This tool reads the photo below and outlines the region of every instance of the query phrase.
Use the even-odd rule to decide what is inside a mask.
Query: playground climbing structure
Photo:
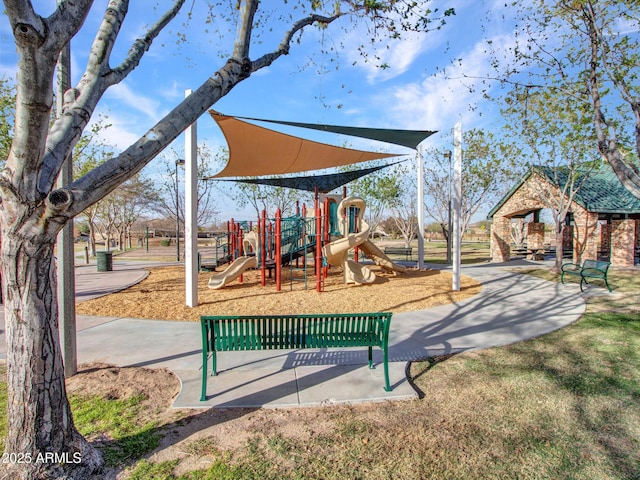
[[[366,203],[362,198],[350,196],[342,200],[337,209],[339,229],[342,237],[325,245],[323,249],[323,253],[329,265],[343,268],[345,283],[366,284],[374,282],[376,277],[374,273],[369,266],[350,259],[349,254],[351,250],[359,250],[375,263],[387,271],[400,272],[406,272],[406,267],[395,263],[387,256],[373,243],[369,239],[370,227],[363,219]]]
[[[363,219],[366,203],[360,197],[347,197],[338,202],[339,196],[325,196],[321,203],[317,195],[313,212],[309,215],[304,205],[296,210],[296,215],[284,217],[277,211],[274,218],[268,218],[264,210],[255,227],[251,222],[230,222],[228,243],[231,263],[226,270],[211,277],[208,286],[214,289],[223,288],[236,279],[243,282],[242,274],[249,269],[260,269],[260,284],[265,287],[268,278],[274,278],[277,291],[282,291],[282,268],[289,268],[289,281],[292,289],[294,281],[304,281],[306,289],[310,270],[316,279],[316,291],[321,292],[324,288],[324,282],[330,266],[343,268],[345,283],[365,284],[374,282],[376,277],[370,266],[358,262],[358,253],[362,254],[387,271],[402,272],[406,270],[404,266],[396,264],[369,240],[370,227]]]

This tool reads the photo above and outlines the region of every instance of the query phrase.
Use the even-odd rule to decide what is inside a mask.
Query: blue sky
[[[483,102],[480,93],[471,93],[460,76],[481,77],[489,72],[489,62],[485,52],[485,38],[493,38],[495,46],[512,43],[510,22],[502,19],[504,3],[480,2],[473,0],[436,0],[428,4],[433,8],[455,8],[456,13],[441,30],[419,35],[410,35],[404,40],[383,45],[379,51],[391,68],[382,70],[364,62],[356,49],[366,32],[361,29],[346,31],[332,24],[325,33],[311,29],[305,33],[300,44],[293,44],[290,55],[279,59],[270,67],[256,73],[236,87],[212,108],[226,114],[317,123],[387,128],[439,130],[427,143],[428,147],[451,148],[447,136],[456,122],[461,121],[464,129],[489,128],[496,123],[495,106]],[[106,133],[107,141],[118,148],[124,148],[138,138],[183,97],[185,89],[197,87],[224,62],[217,52],[229,45],[234,33],[219,17],[213,24],[204,24],[199,0],[194,2],[194,17],[187,30],[188,44],[176,45],[175,34],[185,15],[156,40],[138,68],[121,84],[107,92],[97,112],[107,116],[113,125]],[[72,76],[75,83],[84,68],[90,43],[107,1],[97,0],[83,30],[72,43]],[[131,2],[130,11],[116,49],[122,56],[149,20],[150,2]],[[15,52],[6,16],[0,19],[0,74],[15,77]],[[198,121],[198,140],[215,149],[225,141],[212,119],[205,115]],[[282,129],[313,139],[341,145],[346,140],[337,136],[309,131]],[[349,138],[350,145],[358,148],[409,152],[402,148]],[[272,50],[279,41],[281,33],[264,35],[253,56]],[[39,13],[46,15],[55,8],[55,0],[34,1]],[[340,49],[339,56],[317,54],[321,45]],[[170,147],[182,155],[184,139],[180,138]],[[451,67],[451,58],[463,58],[462,67]],[[485,22],[487,11],[492,11],[497,21]],[[269,23],[280,25],[273,13]],[[302,68],[309,63],[310,54],[315,63]],[[447,76],[438,72],[447,67]]]

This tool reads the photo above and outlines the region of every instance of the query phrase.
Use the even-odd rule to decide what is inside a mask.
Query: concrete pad
[[[393,390],[389,393],[384,390],[384,377],[382,364],[370,370],[367,365],[302,366],[293,368],[240,367],[220,372],[215,376],[207,375],[207,400],[200,403],[201,383],[201,370],[173,370],[182,382],[180,393],[173,403],[173,408],[265,408],[315,406],[331,404],[413,399],[419,397],[406,379],[404,363],[389,364],[390,381]]]
[[[404,363],[389,363],[389,374],[392,391],[388,392],[384,391],[384,372],[382,364],[377,364],[374,369],[369,369],[368,365],[360,366],[349,365],[317,366],[304,366],[296,368],[298,387],[299,401],[300,405],[311,406],[332,404],[414,399],[418,399],[418,394],[407,381]]]
[[[201,364],[201,341],[200,324],[193,322],[172,322],[153,320],[119,318],[78,332],[77,341],[78,363],[102,362],[120,366],[160,368],[168,368],[173,370],[198,369]]]
[[[216,407],[220,408],[239,407],[286,407],[299,405],[296,379],[294,370],[282,370],[255,367],[250,369],[238,369],[219,373],[216,377],[208,375],[207,392],[207,402],[200,402],[201,384],[201,371],[178,371],[183,385],[180,395],[175,399],[173,406],[177,408],[207,408]]]

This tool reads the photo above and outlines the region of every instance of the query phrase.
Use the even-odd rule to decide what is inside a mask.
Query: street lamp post
[[[179,191],[178,170],[178,166],[186,164],[184,159],[178,159],[175,161],[176,175],[176,235],[176,258],[179,263],[180,259],[180,243],[179,238],[180,234],[179,227]]]

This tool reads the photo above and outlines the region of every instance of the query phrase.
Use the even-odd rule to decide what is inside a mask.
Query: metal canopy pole
[[[454,187],[453,220],[453,266],[453,273],[452,288],[455,292],[460,290],[461,247],[461,224],[462,202],[462,126],[460,121],[455,125],[454,134]]]
[[[197,145],[197,122],[193,122],[185,131],[185,245],[185,253],[186,305],[190,307],[194,307],[198,305],[198,280],[197,249],[198,231],[197,221],[198,199],[198,180],[197,176],[198,172]],[[193,92],[189,89],[185,91],[185,97],[187,97]]]
[[[418,243],[418,269],[420,270],[424,269],[424,186],[423,157],[420,145],[418,145],[416,157],[417,165],[417,209],[418,231],[417,237]]]

